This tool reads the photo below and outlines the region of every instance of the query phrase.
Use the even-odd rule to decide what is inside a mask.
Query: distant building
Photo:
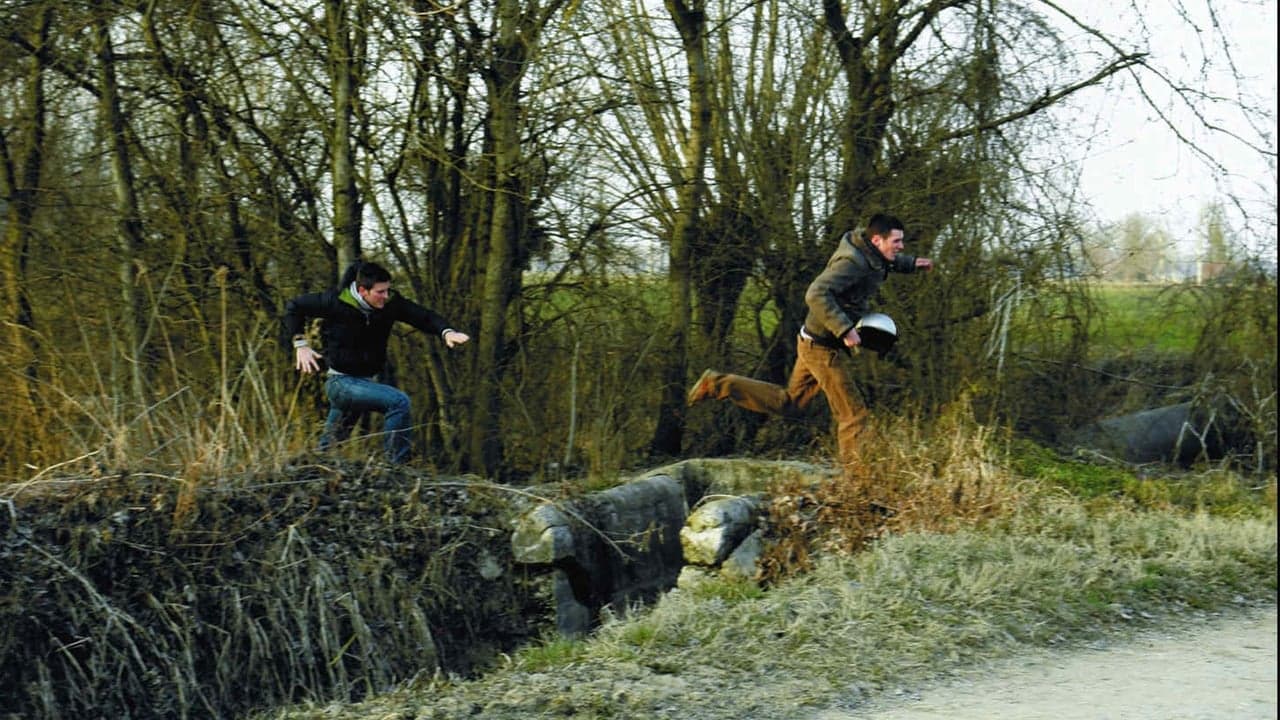
[[[1224,275],[1229,268],[1229,264],[1225,262],[1216,262],[1205,260],[1199,260],[1197,263],[1197,269],[1195,278],[1198,285],[1218,278]]]

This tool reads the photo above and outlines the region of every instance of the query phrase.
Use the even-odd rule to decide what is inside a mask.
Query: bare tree
[[[350,17],[352,1],[347,0],[324,0],[325,24],[327,32],[327,63],[332,89],[332,130],[329,134],[332,175],[333,209],[333,242],[337,252],[337,267],[340,272],[361,256],[361,204],[356,185],[353,149],[353,113],[358,102],[362,59],[359,55],[360,39],[366,25],[362,22],[351,23]],[[359,10],[367,4],[360,0],[353,0]]]
[[[492,205],[486,221],[487,243],[483,285],[480,294],[480,309],[469,449],[471,466],[491,473],[496,470],[502,458],[498,388],[510,305],[520,285],[521,259],[528,241],[527,200],[521,169],[522,160],[520,84],[537,48],[540,34],[555,16],[565,0],[549,0],[545,3],[523,3],[518,0],[497,0],[491,59],[484,73],[489,107],[489,128],[492,145]]]
[[[146,401],[146,307],[143,293],[138,278],[143,271],[143,220],[139,203],[133,157],[134,150],[129,138],[128,125],[118,79],[118,57],[111,34],[112,6],[103,0],[97,0],[93,19],[95,52],[100,89],[99,112],[110,149],[111,176],[116,205],[116,239],[119,251],[118,260],[125,361],[134,399],[142,404]]]
[[[1162,223],[1132,213],[1120,223],[1118,238],[1122,257],[1119,267],[1118,278],[1127,281],[1150,282],[1163,279],[1171,263],[1175,248],[1168,231]]]
[[[691,252],[702,230],[701,221],[704,210],[706,160],[709,148],[712,117],[711,68],[709,64],[706,37],[706,8],[704,0],[686,3],[681,0],[667,0],[666,7],[679,34],[687,69],[689,105],[687,126],[684,130],[681,146],[682,163],[677,175],[676,195],[677,203],[669,244],[668,284],[670,297],[668,338],[669,348],[661,377],[661,396],[657,423],[651,447],[653,453],[660,456],[676,456],[681,451],[683,424],[680,410],[688,364],[689,335],[691,320]]]
[[[433,390],[415,410],[433,456],[484,471],[528,463],[563,412],[571,357],[578,360],[574,391],[591,387],[599,416],[598,456],[728,448],[755,430],[729,412],[690,428],[678,405],[692,366],[704,358],[778,381],[788,374],[806,286],[837,237],[874,209],[895,211],[910,227],[909,251],[938,258],[941,270],[917,284],[886,284],[884,299],[905,335],[894,356],[866,364],[867,386],[891,399],[911,395],[929,408],[1009,370],[1018,349],[1000,341],[1001,318],[1025,316],[1073,325],[1069,334],[1046,328],[1035,352],[1080,353],[1087,310],[1056,294],[1071,292],[1072,250],[1090,223],[1076,212],[1074,175],[1037,155],[1077,121],[1057,108],[1122,76],[1150,93],[1163,87],[1205,127],[1221,98],[1161,67],[1134,36],[1107,35],[1066,5],[1038,0],[897,0],[873,3],[782,0],[652,3],[316,0],[288,3],[209,0],[176,7],[152,0],[26,1],[0,19],[4,50],[5,234],[5,333],[30,326],[74,368],[93,362],[72,327],[96,347],[125,336],[130,363],[166,346],[181,371],[127,382],[200,387],[222,311],[213,279],[224,266],[233,285],[225,327],[252,332],[273,316],[280,297],[330,282],[359,253],[390,260],[409,291],[476,334],[471,350],[454,355],[413,337],[392,347],[400,381]],[[24,277],[64,282],[67,303],[23,304]],[[655,269],[662,274],[662,300],[639,302],[616,281],[626,271],[643,287]],[[67,308],[83,300],[132,317],[109,327]],[[27,173],[36,118],[44,123],[39,179]],[[1151,97],[1153,110],[1178,130],[1182,119]],[[28,332],[17,361],[26,368],[35,335]],[[566,295],[592,311],[565,309]],[[617,317],[584,317],[604,307]],[[34,242],[45,227],[56,241]],[[38,34],[35,13],[50,12]]]
[[[6,209],[3,235],[0,241],[0,320],[3,324],[4,351],[0,353],[0,362],[5,366],[0,387],[9,400],[0,430],[0,455],[25,459],[33,449],[35,428],[26,420],[36,415],[37,346],[27,273],[29,253],[35,234],[33,220],[39,207],[38,195],[45,164],[48,100],[45,90],[45,76],[48,71],[48,55],[42,52],[48,39],[53,14],[51,7],[34,8],[18,21],[31,22],[27,30],[31,45],[38,51],[23,59],[13,58],[13,68],[22,74],[7,80],[24,91],[12,105],[13,127],[0,127],[0,192]]]
[[[1233,253],[1228,245],[1229,230],[1224,210],[1220,204],[1211,204],[1202,208],[1199,215],[1200,229],[1204,236],[1194,238],[1198,250],[1196,254],[1198,267],[1197,279],[1202,281],[1221,275],[1237,257],[1233,257]]]

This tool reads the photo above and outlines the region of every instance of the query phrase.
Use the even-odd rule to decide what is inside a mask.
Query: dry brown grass
[[[336,462],[314,463],[245,478],[188,480],[145,473],[44,483],[0,498],[0,696],[7,698],[6,711],[25,718],[108,717],[233,717],[256,707],[311,699],[354,698],[390,686],[418,672],[466,672],[531,633],[545,610],[515,574],[484,577],[485,564],[506,568],[510,545],[505,534],[510,496],[488,484]]]
[[[773,489],[769,515],[771,543],[762,567],[765,578],[771,582],[812,568],[814,556],[825,553],[853,555],[884,534],[911,532],[949,532],[999,516],[1016,507],[1021,496],[1021,480],[1001,469],[993,459],[995,431],[976,422],[966,399],[945,408],[938,418],[927,423],[912,415],[877,419],[863,436],[861,462],[838,479],[816,485],[800,480],[790,480]]]

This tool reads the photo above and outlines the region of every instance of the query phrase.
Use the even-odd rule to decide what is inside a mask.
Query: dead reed
[[[420,673],[465,673],[527,636],[546,610],[531,606],[521,578],[484,569],[509,565],[502,497],[462,480],[436,485],[397,471],[351,463],[311,464],[223,483],[214,477],[196,484],[156,475],[99,478],[60,487],[59,494],[8,496],[0,506],[0,686],[7,711],[32,719],[78,717],[157,718],[228,717],[256,708],[313,699],[360,698]]]

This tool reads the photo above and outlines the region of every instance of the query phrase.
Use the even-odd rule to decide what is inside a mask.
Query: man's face
[[[357,287],[357,289],[361,297],[367,304],[376,309],[382,309],[388,301],[391,283],[389,282],[380,282],[375,284],[370,288]]]
[[[895,229],[890,231],[887,235],[871,235],[871,243],[879,250],[886,260],[893,261],[896,256],[904,247],[904,234],[902,230]]]

